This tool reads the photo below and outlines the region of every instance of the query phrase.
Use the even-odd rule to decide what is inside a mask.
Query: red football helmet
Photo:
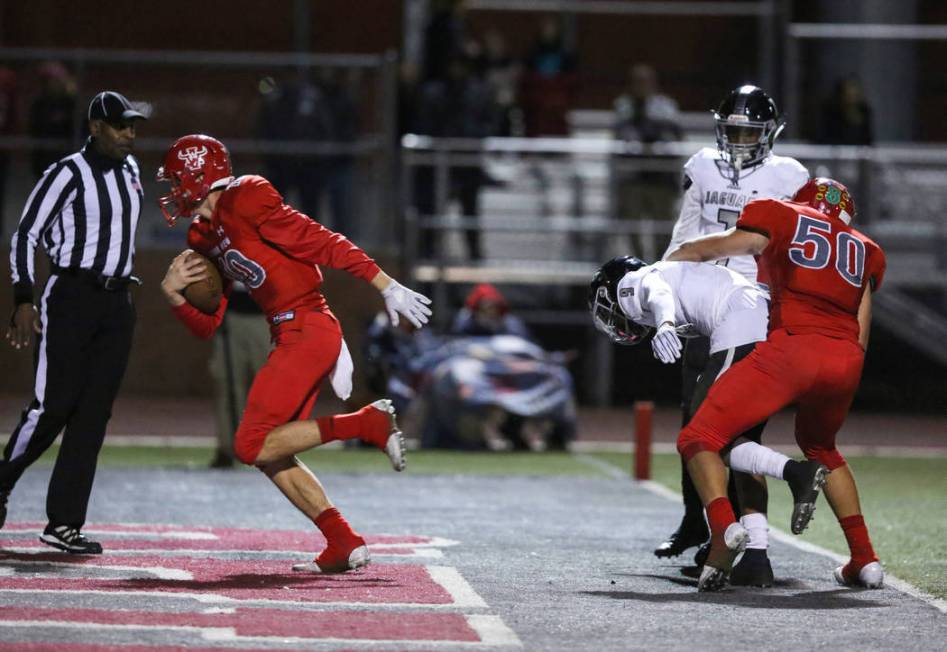
[[[827,215],[837,217],[849,225],[856,214],[855,201],[845,186],[839,182],[830,178],[818,177],[810,180],[797,191],[792,201],[806,204]]]
[[[169,225],[173,226],[177,218],[192,216],[196,207],[202,202],[219,181],[233,177],[229,154],[223,143],[207,135],[193,134],[179,138],[169,149],[157,174],[157,180],[170,182],[171,186],[170,194],[159,198],[158,203]]]

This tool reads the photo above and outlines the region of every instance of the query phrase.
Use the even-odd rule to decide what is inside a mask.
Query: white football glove
[[[432,312],[428,305],[432,304],[429,298],[404,286],[392,279],[390,283],[381,293],[384,299],[386,310],[389,316],[392,326],[397,326],[399,322],[399,313],[408,319],[416,328],[420,328],[429,321]]]
[[[663,363],[668,364],[673,363],[681,357],[682,344],[674,325],[664,322],[657,330],[651,341],[652,349],[655,357]]]

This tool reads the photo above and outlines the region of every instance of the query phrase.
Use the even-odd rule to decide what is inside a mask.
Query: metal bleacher
[[[649,261],[661,257],[676,214],[657,220],[614,215],[613,202],[615,169],[679,172],[684,161],[701,146],[712,145],[709,134],[697,132],[687,141],[646,146],[613,141],[604,126],[601,114],[580,116],[575,138],[460,140],[407,135],[402,144],[406,215],[404,234],[407,267],[416,282],[429,283],[439,306],[457,304],[457,287],[486,281],[503,286],[527,323],[587,326],[586,353],[591,353],[585,385],[594,403],[607,404],[611,390],[611,356],[608,342],[592,333],[581,292],[602,260],[628,251],[633,241],[638,245],[634,253]],[[886,289],[875,298],[876,320],[936,360],[947,366],[947,361],[947,263],[947,152],[942,148],[880,146],[865,148],[780,143],[778,152],[800,159],[813,174],[837,176],[851,187],[858,202],[860,227],[881,243],[889,257]],[[480,190],[480,217],[461,216],[449,192],[451,171],[454,167],[481,165],[491,181]],[[431,166],[435,171],[437,206],[434,215],[418,215],[411,205],[410,178],[416,166]],[[481,230],[483,259],[468,261],[462,236],[465,227]],[[416,246],[422,228],[440,234],[433,256],[420,257]]]

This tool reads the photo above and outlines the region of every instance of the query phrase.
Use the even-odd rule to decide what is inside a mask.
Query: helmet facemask
[[[173,227],[179,218],[190,218],[194,213],[197,207],[206,195],[206,191],[199,192],[197,197],[191,188],[203,188],[201,181],[203,174],[193,175],[197,177],[189,184],[182,182],[180,173],[167,174],[164,167],[160,167],[156,178],[160,182],[170,182],[170,193],[158,198],[158,204],[169,226]]]
[[[769,154],[775,141],[784,126],[773,120],[758,122],[752,121],[743,114],[734,114],[725,116],[715,113],[715,128],[717,145],[722,157],[737,173],[744,168],[758,164]]]
[[[609,296],[608,288],[604,286],[599,286],[595,293],[591,309],[594,326],[600,331],[607,335],[612,342],[623,345],[636,345],[645,339],[653,331],[651,327],[635,323],[626,316],[617,302]]]
[[[229,155],[223,143],[211,137],[199,133],[179,138],[166,153],[163,164],[158,171],[157,178],[158,182],[169,182],[171,186],[169,194],[159,198],[158,203],[169,225],[173,226],[177,219],[184,217],[190,218],[212,190],[224,187],[233,178]]]

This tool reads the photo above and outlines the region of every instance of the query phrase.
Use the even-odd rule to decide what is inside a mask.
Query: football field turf
[[[331,576],[292,573],[289,568],[325,546],[321,537],[258,471],[207,471],[210,449],[107,448],[103,452],[85,532],[103,542],[105,555],[72,556],[52,551],[39,542],[50,459],[26,472],[12,495],[7,523],[0,533],[0,651],[66,649],[78,652],[162,652],[166,650],[562,650],[694,650],[728,650],[871,649],[938,650],[947,636],[945,608],[888,586],[875,592],[838,587],[830,575],[836,561],[774,538],[771,549],[777,583],[770,589],[731,587],[719,593],[697,594],[695,581],[681,572],[691,559],[656,560],[650,550],[678,522],[680,507],[665,491],[629,481],[630,455],[480,454],[410,451],[408,473],[394,474],[380,452],[362,449],[327,449],[305,455],[337,505],[369,543],[373,564],[356,572]],[[936,538],[943,522],[942,460],[898,460],[893,464],[852,463],[864,485],[869,522],[898,519],[872,529],[886,562],[908,560],[896,572],[906,579],[913,567],[929,592],[943,588],[943,546]],[[676,458],[662,455],[654,458],[655,477],[673,487],[678,483]],[[815,523],[831,532],[828,510],[821,502]],[[785,521],[778,490],[774,489],[774,522]],[[917,526],[925,515],[911,511],[923,501],[933,527]],[[900,486],[899,499],[885,497]],[[831,536],[815,542],[834,546]]]
[[[857,481],[864,513],[874,545],[888,572],[941,599],[947,599],[947,457],[911,458],[851,457],[849,462]],[[409,472],[417,474],[525,475],[600,476],[606,472],[584,461],[584,456],[574,456],[567,453],[517,453],[499,454],[424,450],[409,452]],[[146,466],[203,468],[212,455],[208,448],[149,448],[106,446],[99,463],[106,466]],[[300,457],[318,473],[386,473],[387,461],[373,450],[332,448],[306,453]],[[843,555],[848,553],[844,537],[824,497],[820,497],[815,517],[800,539]],[[788,488],[780,482],[770,481],[770,525],[787,532],[792,503]],[[654,481],[680,493],[680,459],[674,454],[655,454],[652,459],[652,476]],[[590,453],[589,455],[629,474],[633,459],[628,453]],[[676,526],[678,514],[672,509],[664,534],[669,534]],[[55,452],[53,448],[40,462],[50,462]]]

